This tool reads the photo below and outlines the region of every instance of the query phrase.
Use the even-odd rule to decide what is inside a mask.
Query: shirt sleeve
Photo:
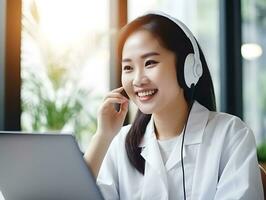
[[[103,196],[105,200],[117,200],[119,199],[118,184],[118,178],[116,156],[115,158],[116,153],[115,152],[117,140],[117,136],[116,136],[111,143],[108,149],[101,166],[97,178],[97,185],[98,185]]]
[[[236,122],[236,124],[232,125],[227,138],[224,145],[224,150],[222,154],[219,172],[219,178],[216,191],[215,200],[233,199],[242,200],[249,200],[253,199],[259,200],[264,199],[262,185],[261,176],[258,163],[256,151],[256,145],[254,136],[252,132],[248,127],[244,126],[242,122]]]

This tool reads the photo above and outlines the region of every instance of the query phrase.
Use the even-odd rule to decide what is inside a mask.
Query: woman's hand
[[[123,87],[121,87],[113,90],[107,94],[101,106],[98,111],[98,119],[97,117],[98,122],[97,133],[99,134],[103,134],[111,139],[116,135],[122,126],[128,111],[128,106],[129,100],[120,93],[123,91]],[[116,104],[120,104],[120,108],[119,111],[116,110],[115,105]]]
[[[108,93],[103,102],[103,103],[98,111],[98,124],[97,131],[92,138],[89,146],[87,150],[84,155],[84,158],[87,164],[90,168],[96,179],[102,162],[109,146],[111,142],[114,137],[118,132],[122,126],[126,116],[128,109],[128,99],[121,94],[124,88],[120,87],[120,88],[115,89]],[[120,109],[118,112],[115,108],[115,104],[120,104]]]

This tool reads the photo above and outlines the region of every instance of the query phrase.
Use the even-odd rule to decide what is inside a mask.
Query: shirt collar
[[[192,107],[188,120],[188,122],[186,130],[184,144],[187,145],[197,144],[202,142],[204,130],[208,121],[209,114],[209,110],[196,101],[195,101]],[[156,140],[156,136],[155,132],[153,116],[152,116],[150,121],[147,126],[146,129],[144,136],[139,146],[140,147],[145,147],[148,143],[148,142],[152,140]]]

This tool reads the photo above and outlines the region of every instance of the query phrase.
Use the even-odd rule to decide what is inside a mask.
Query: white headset
[[[149,14],[153,14],[165,17],[169,19],[179,26],[183,31],[189,39],[192,45],[194,53],[192,53],[188,54],[185,60],[184,67],[184,76],[185,82],[188,88],[191,88],[192,84],[196,85],[200,77],[202,76],[203,72],[202,64],[200,58],[198,46],[194,37],[190,30],[187,28],[185,24],[175,18],[174,18],[169,15],[159,11],[153,11],[151,12],[146,13]]]

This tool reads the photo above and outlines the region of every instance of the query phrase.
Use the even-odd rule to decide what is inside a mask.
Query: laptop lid
[[[1,194],[5,200],[72,200],[76,199],[81,200],[101,200],[103,199],[98,188],[94,177],[87,166],[83,158],[83,156],[73,136],[64,134],[32,134],[4,132],[0,132],[0,190]]]

